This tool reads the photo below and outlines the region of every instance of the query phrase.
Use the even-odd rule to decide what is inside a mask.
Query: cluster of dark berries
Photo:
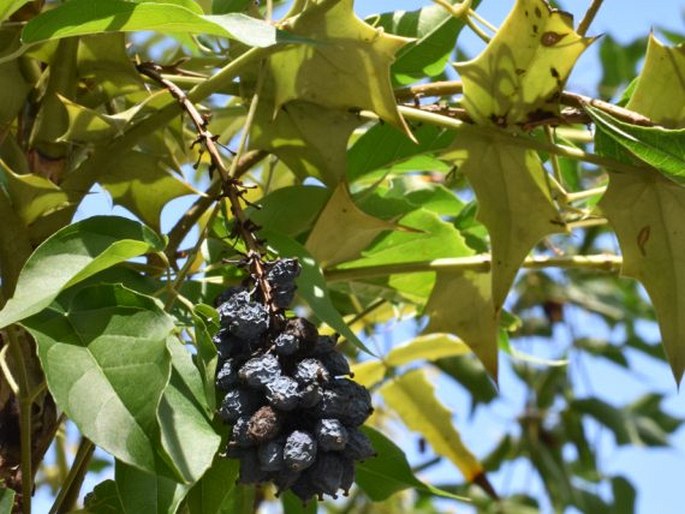
[[[315,326],[305,319],[297,317],[286,318],[282,311],[291,304],[295,290],[295,279],[301,271],[296,259],[282,259],[264,265],[264,273],[270,289],[271,309],[265,303],[260,288],[234,287],[218,297],[221,328],[214,338],[219,356],[216,384],[224,396],[219,411],[221,418],[233,427],[226,451],[228,457],[240,459],[239,483],[256,484],[272,481],[280,493],[289,489],[304,501],[327,494],[334,497],[341,488],[347,494],[354,480],[354,461],[367,459],[375,454],[370,441],[358,428],[372,412],[370,395],[365,388],[346,377],[351,375],[348,360],[335,348],[337,337],[319,335]]]

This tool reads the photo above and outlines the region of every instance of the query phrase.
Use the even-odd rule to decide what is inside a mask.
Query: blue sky
[[[625,474],[638,488],[638,514],[681,514],[682,502],[679,494],[685,472],[685,430],[681,429],[673,440],[674,448],[662,450],[631,448],[615,448],[611,436],[594,426],[591,434],[599,441],[604,472]],[[580,382],[585,394],[599,394],[616,405],[624,404],[649,391],[660,391],[668,396],[667,409],[674,415],[685,417],[685,394],[678,395],[669,369],[665,366],[631,353],[629,357],[639,371],[638,375],[632,376],[591,357],[584,358],[582,362],[574,362],[572,366],[582,367],[588,377]],[[656,0],[649,2],[634,0],[606,0],[590,30],[589,35],[608,33],[621,42],[628,42],[637,37],[646,35],[652,27],[665,27],[682,33],[685,4],[678,0]],[[506,358],[500,380],[502,396],[493,410],[494,414],[480,414],[474,423],[466,423],[467,394],[443,381],[438,395],[456,412],[455,420],[465,439],[478,455],[484,455],[506,427],[502,422],[518,412],[523,402],[523,389],[508,369]],[[592,95],[600,75],[597,52],[600,45],[596,44],[581,57],[569,81],[569,90]],[[540,493],[540,484],[527,482],[529,475],[524,467],[514,467],[494,477],[495,486],[504,494],[529,487]],[[374,13],[400,9],[412,10],[430,4],[414,0],[356,0],[357,12],[362,16]],[[513,4],[513,0],[484,0],[477,12],[496,25],[500,24]],[[97,214],[125,214],[124,210],[112,207],[105,195],[91,195],[78,214],[80,218]],[[471,55],[476,55],[483,47],[483,42],[465,30],[459,43]],[[442,465],[427,475],[428,479],[440,481],[452,476],[459,477],[458,471],[448,465]],[[193,200],[182,199],[165,209],[163,226],[167,227],[173,223],[173,214]],[[576,21],[580,20],[590,0],[563,2],[564,7],[575,14]],[[43,490],[38,492],[37,513],[47,504],[49,495]],[[90,477],[84,485],[83,492],[88,492],[103,477]],[[652,326],[645,330],[651,340],[658,341],[658,334]],[[401,339],[409,336],[409,331],[398,331],[392,338]],[[407,437],[406,446],[410,451],[415,446],[414,439]],[[581,313],[576,313],[580,324],[588,322]],[[463,506],[456,505],[457,512],[466,512]],[[528,349],[534,354],[538,349],[533,347]]]

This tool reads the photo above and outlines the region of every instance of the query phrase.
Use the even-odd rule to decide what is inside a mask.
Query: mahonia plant
[[[230,288],[217,298],[221,328],[214,337],[219,359],[215,384],[223,397],[218,416],[233,427],[224,455],[240,460],[239,484],[258,484],[273,482],[278,494],[290,490],[305,502],[315,496],[322,500],[324,494],[336,497],[341,488],[346,496],[354,481],[354,462],[372,457],[374,453],[371,441],[358,429],[373,411],[369,392],[354,381],[346,357],[336,349],[337,336],[321,335],[314,324],[304,318],[286,316],[285,311],[291,304],[296,289],[295,280],[302,270],[297,259],[280,259],[262,264],[269,297],[268,301],[260,287],[248,278],[245,285]]]

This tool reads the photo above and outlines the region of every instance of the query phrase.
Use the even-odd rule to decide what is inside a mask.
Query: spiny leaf
[[[647,116],[668,128],[685,128],[685,45],[670,47],[664,45],[651,33],[649,40],[644,65],[629,103],[629,108]]]
[[[57,404],[90,440],[124,462],[154,474],[169,473],[159,459],[157,437],[157,409],[171,372],[171,361],[166,345],[166,339],[174,328],[174,323],[154,299],[134,292],[119,285],[97,285],[84,288],[67,303],[56,302],[24,322],[38,343],[38,352],[49,388]]]
[[[202,15],[183,6],[170,3],[145,2],[137,3],[120,0],[72,0],[51,10],[46,11],[29,22],[23,30],[22,39],[24,43],[34,43],[42,41],[105,32],[152,30],[164,33],[175,32],[200,33],[236,39],[250,46],[266,47],[288,39],[287,35],[270,24],[243,14],[235,13],[220,15]]]
[[[365,213],[356,205],[349,192],[347,182],[342,182],[335,189],[328,202],[320,214],[307,240],[305,247],[318,262],[321,267],[327,267],[356,258],[381,233],[398,228],[394,223],[377,218]]]
[[[51,303],[62,290],[81,281],[102,270],[129,259],[153,251],[161,251],[166,243],[149,228],[135,221],[115,216],[98,216],[87,219],[64,228],[56,233],[35,250],[22,269],[14,295],[0,312],[0,328],[21,320],[38,312]]]
[[[465,272],[443,272],[437,273],[435,285],[424,311],[430,319],[426,332],[443,332],[455,334],[461,338],[477,356],[487,371],[496,382],[498,374],[498,315],[495,310],[492,299],[492,281],[490,273],[467,271]]]
[[[375,29],[358,18],[353,11],[353,0],[342,0],[335,2],[310,2],[308,7],[283,27],[296,35],[312,40],[316,44],[291,46],[273,55],[269,60],[269,68],[275,80],[275,108],[278,109],[289,101],[299,99],[319,104],[332,109],[348,110],[365,109],[373,111],[385,120],[411,136],[409,129],[397,108],[389,75],[389,70],[396,52],[410,40],[404,38],[386,34],[381,29]]]
[[[259,103],[253,124],[251,142],[255,148],[266,150],[275,154],[296,174],[301,181],[312,176],[320,179],[331,188],[337,185],[347,170],[347,145],[350,135],[363,122],[359,116],[344,110],[332,109],[306,101],[291,101],[282,106],[274,116],[274,104],[265,99]]]
[[[594,39],[581,36],[574,31],[572,17],[568,14],[550,7],[545,0],[517,0],[516,4],[485,50],[474,60],[456,65],[464,84],[464,105],[471,117],[481,124],[492,124],[504,128],[517,124],[522,124],[558,114],[558,99],[569,74],[576,60]]]
[[[685,234],[680,229],[685,213],[685,190],[655,170],[628,173],[611,172],[608,189],[599,204],[617,234],[623,255],[622,274],[636,278],[644,285],[654,306],[665,350],[676,381],[680,382],[685,371],[685,311],[681,306],[685,299]],[[653,37],[650,42],[644,69],[638,81],[640,94],[632,98],[626,107],[650,118],[658,123],[667,123],[674,129],[685,128],[685,113],[673,107],[672,101],[678,98],[672,79],[685,76],[685,59],[680,51],[664,48]],[[606,150],[600,145],[597,150],[600,154]]]
[[[455,141],[456,151],[446,153],[445,158],[454,160],[466,176],[475,191],[478,202],[478,218],[487,228],[490,235],[492,250],[492,300],[496,311],[500,310],[522,262],[536,243],[544,236],[565,230],[565,226],[551,197],[545,171],[536,152],[521,147],[505,144],[487,136],[478,136],[465,131]]]
[[[427,441],[437,453],[444,456],[454,463],[461,471],[466,479],[470,482],[480,477],[484,477],[484,471],[479,461],[463,443],[459,434],[452,423],[452,414],[436,399],[434,388],[424,370],[413,370],[392,380],[379,389],[387,405],[398,413],[407,427],[423,435]]]

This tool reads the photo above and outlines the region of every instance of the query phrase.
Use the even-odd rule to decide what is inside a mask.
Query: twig
[[[439,259],[428,261],[379,265],[353,268],[325,270],[326,281],[353,281],[386,276],[394,274],[401,274],[434,271],[475,271],[486,272],[490,270],[492,258],[490,254],[482,254],[474,256]],[[589,269],[611,272],[619,272],[623,261],[620,256],[608,254],[598,254],[600,255],[570,256],[533,256],[526,258],[521,267],[529,269],[564,268]]]
[[[604,0],[593,0],[591,4],[580,23],[576,31],[580,36],[585,36],[590,26],[601,6]]]
[[[75,457],[66,479],[55,500],[48,514],[60,514],[70,512],[73,508],[78,498],[80,490],[88,470],[88,466],[95,449],[95,445],[88,439],[83,437],[81,441]]]

